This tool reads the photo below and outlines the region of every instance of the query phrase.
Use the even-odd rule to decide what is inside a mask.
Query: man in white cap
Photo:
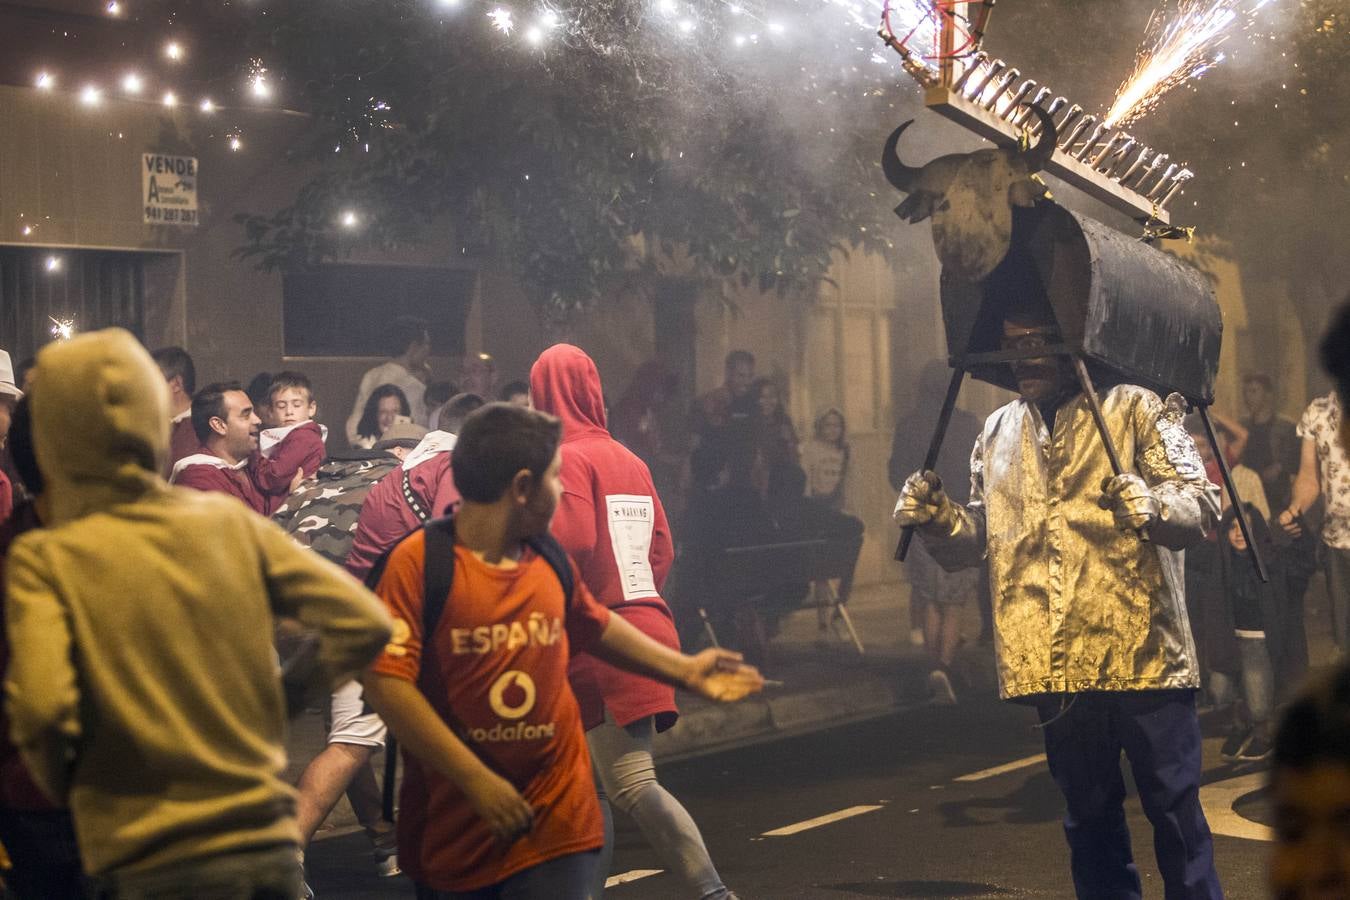
[[[0,350],[0,449],[4,449],[10,427],[12,415],[16,404],[23,396],[23,392],[17,385],[10,356],[7,351]],[[4,472],[0,469],[0,523],[6,521],[12,513],[13,503],[12,485]]]

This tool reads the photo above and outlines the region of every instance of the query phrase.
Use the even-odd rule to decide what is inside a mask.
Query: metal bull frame
[[[1259,578],[1269,578],[1207,409],[1213,403],[1223,324],[1212,286],[1204,276],[1180,260],[1044,198],[1030,207],[1013,209],[1012,229],[1006,255],[994,270],[973,280],[944,265],[941,284],[941,305],[953,373],[924,464],[925,471],[934,469],[965,376],[1017,390],[1008,362],[1026,358],[1069,357],[1115,475],[1124,471],[1102,413],[1097,384],[1134,383],[1164,395],[1177,392],[1198,409]],[[1001,350],[1003,311],[1013,290],[1037,290],[1048,300],[1063,339],[1061,344],[1040,348]],[[895,558],[904,561],[913,536],[913,526],[904,529]],[[954,258],[950,247],[939,246],[939,256]],[[894,143],[888,143],[887,156],[894,153]],[[896,167],[888,158],[887,175]]]

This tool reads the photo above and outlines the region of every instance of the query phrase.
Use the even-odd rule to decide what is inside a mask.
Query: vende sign
[[[160,225],[198,225],[197,189],[197,158],[146,153],[142,157],[142,171],[144,223]]]

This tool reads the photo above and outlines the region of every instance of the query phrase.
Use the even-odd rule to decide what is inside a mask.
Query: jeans
[[[416,900],[592,900],[591,886],[600,851],[594,850],[558,857],[522,871],[496,884],[473,891],[461,892],[438,891],[419,884],[414,885]]]
[[[1047,697],[1038,703],[1050,773],[1066,799],[1065,832],[1070,849],[1072,878],[1080,900],[1139,900],[1142,896],[1140,877],[1134,862],[1123,805],[1126,790],[1120,763],[1122,751],[1129,760],[1144,810],[1153,827],[1155,856],[1163,878],[1165,900],[1220,900],[1223,896],[1213,862],[1212,836],[1200,805],[1201,737],[1193,690],[1087,692],[1067,695],[1067,701]]]
[[[301,895],[303,883],[299,848],[294,845],[274,845],[185,860],[149,870],[130,873],[114,873],[95,878],[92,895],[97,900],[294,900]]]
[[[1326,579],[1332,616],[1333,636],[1336,646],[1343,656],[1350,652],[1350,550],[1324,546]]]
[[[1253,725],[1263,725],[1269,722],[1274,712],[1275,700],[1275,678],[1266,639],[1238,636],[1243,694]]]
[[[0,808],[0,841],[9,853],[13,867],[2,875],[8,889],[17,900],[45,900],[49,898],[80,897],[85,891],[84,877],[70,813],[66,810],[29,811]]]
[[[593,890],[596,899],[602,894],[612,859],[614,838],[611,803],[634,820],[666,869],[679,878],[695,898],[724,898],[728,892],[712,862],[697,826],[683,806],[658,783],[651,749],[655,732],[654,717],[647,717],[620,728],[607,714],[605,722],[586,733],[597,775],[597,786],[605,822],[605,847]]]

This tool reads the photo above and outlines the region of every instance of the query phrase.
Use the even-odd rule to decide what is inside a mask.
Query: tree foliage
[[[307,142],[293,160],[308,173],[294,200],[278,211],[242,217],[247,242],[242,252],[268,267],[302,265],[342,255],[357,245],[391,248],[449,238],[467,256],[492,258],[519,277],[537,301],[567,310],[600,299],[616,274],[678,256],[692,274],[790,293],[808,290],[826,276],[836,250],[885,252],[890,202],[876,162],[895,93],[909,86],[882,92],[810,58],[768,58],[759,67],[735,69],[720,50],[733,44],[712,13],[700,21],[699,40],[680,41],[676,27],[647,5],[629,0],[602,0],[559,10],[560,23],[536,50],[521,41],[522,20],[510,36],[492,27],[480,5],[441,15],[425,0],[285,0],[244,12],[239,38],[245,57],[262,59],[285,99],[310,114]],[[357,228],[341,227],[341,210],[360,211]]]

